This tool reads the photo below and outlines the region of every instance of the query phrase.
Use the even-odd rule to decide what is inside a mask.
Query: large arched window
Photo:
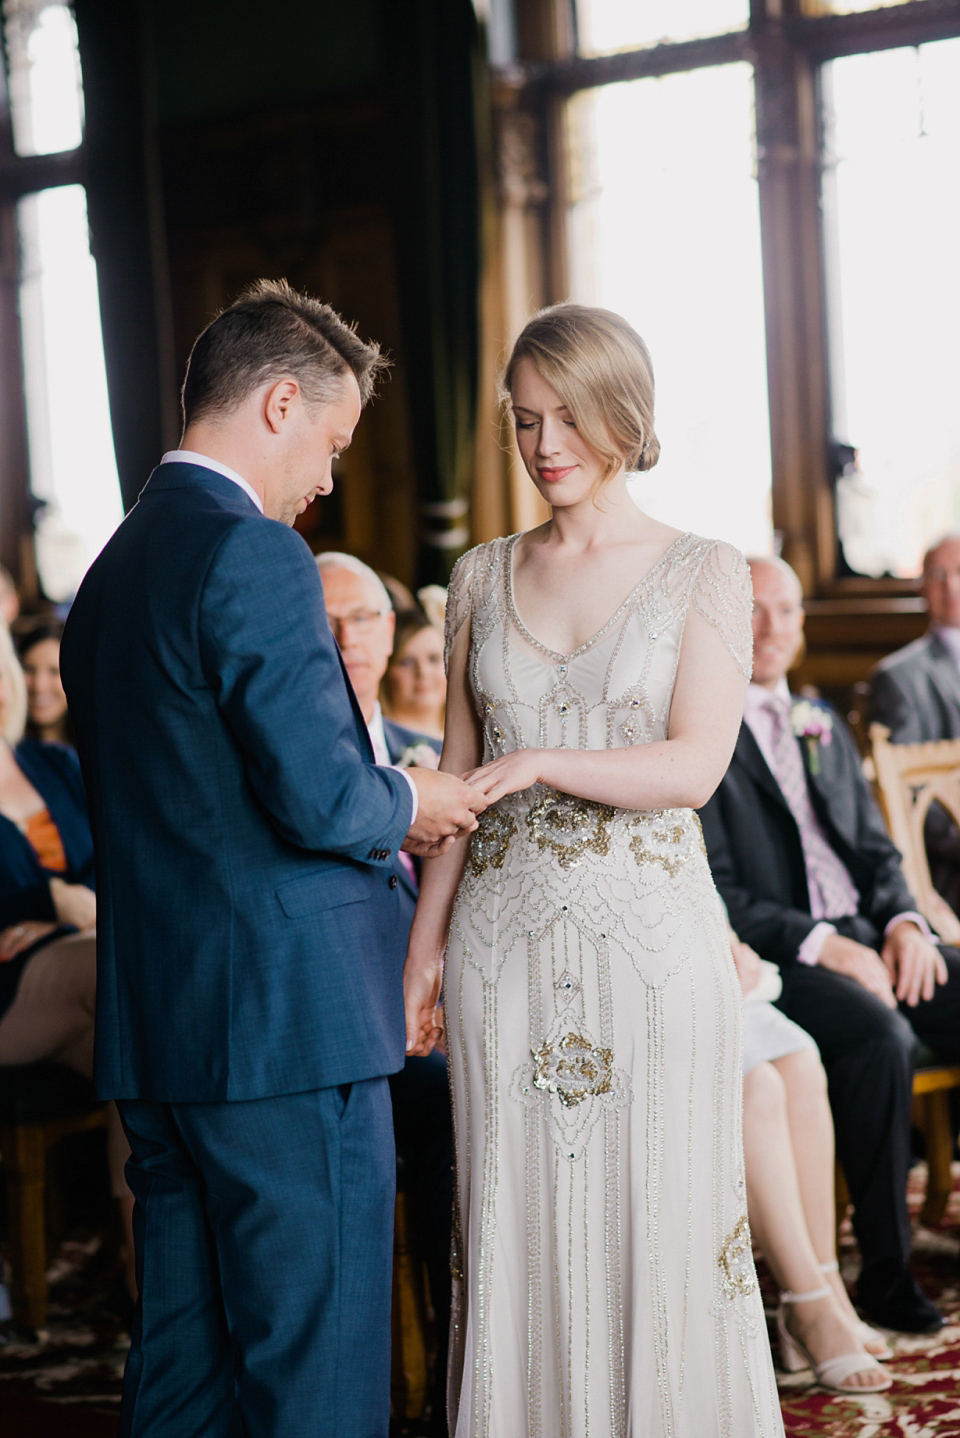
[[[28,530],[21,506],[37,507],[36,560],[42,589],[54,602],[71,598],[85,570],[121,518],[122,510],[110,424],[95,267],[90,251],[83,171],[83,95],[75,23],[69,5],[59,0],[4,0],[2,13],[6,84],[0,74],[0,240],[4,281],[0,297],[6,411],[0,470],[0,552],[10,567],[29,570],[29,557],[12,549]]]
[[[638,497],[662,518],[755,548],[779,547],[801,573],[807,593],[836,608],[857,595],[916,603],[906,597],[924,545],[933,534],[960,523],[960,360],[954,340],[960,312],[960,5],[944,0],[648,0],[544,0],[517,13],[539,10],[539,56],[523,70],[520,103],[543,134],[539,147],[549,194],[553,299],[568,293],[622,310],[649,339],[658,375],[663,465],[638,482]]]

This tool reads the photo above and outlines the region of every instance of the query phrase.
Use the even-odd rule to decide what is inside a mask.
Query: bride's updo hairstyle
[[[609,310],[565,302],[543,309],[529,320],[516,342],[502,378],[501,397],[508,404],[518,362],[528,358],[566,406],[584,440],[605,463],[600,483],[609,480],[622,466],[628,471],[647,471],[656,464],[661,449],[654,430],[654,378],[650,355],[643,340],[626,320]]]

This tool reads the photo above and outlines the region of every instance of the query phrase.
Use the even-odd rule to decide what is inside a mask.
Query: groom
[[[315,495],[331,491],[331,459],[346,448],[382,362],[330,309],[283,283],[261,282],[217,318],[194,344],[183,389],[185,430],[181,450],[167,454],[81,586],[64,634],[61,663],[91,805],[99,880],[97,1079],[101,1096],[116,1099],[130,1141],[140,1299],[125,1376],[121,1433],[156,1437],[387,1438],[391,1245],[395,1165],[387,1078],[404,1064],[401,921],[394,862],[397,849],[436,855],[474,827],[483,797],[450,775],[378,767],[325,616],[319,577],[308,547],[290,526]]]

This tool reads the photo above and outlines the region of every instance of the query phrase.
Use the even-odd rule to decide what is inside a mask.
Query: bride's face
[[[591,497],[603,474],[604,462],[581,436],[569,411],[555,390],[541,375],[530,358],[524,358],[517,365],[513,378],[511,396],[518,446],[527,471],[546,502],[555,507],[573,505]]]

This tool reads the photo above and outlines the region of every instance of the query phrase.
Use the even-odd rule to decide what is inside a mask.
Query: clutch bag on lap
[[[744,995],[744,1003],[764,1002],[773,1003],[780,997],[782,990],[782,982],[778,965],[761,959],[760,963],[761,973],[759,982]]]

